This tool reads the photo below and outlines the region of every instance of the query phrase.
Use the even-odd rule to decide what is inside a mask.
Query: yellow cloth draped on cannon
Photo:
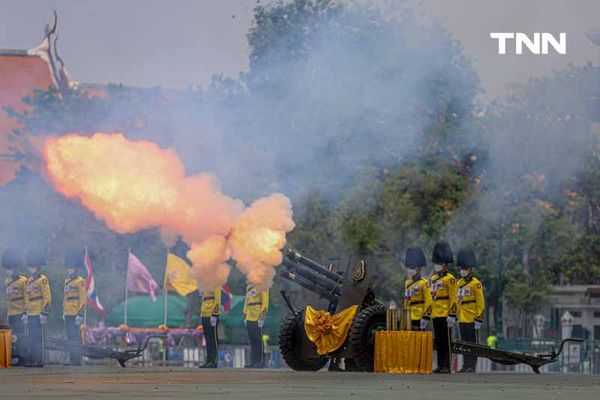
[[[432,363],[433,341],[431,332],[411,331],[381,331],[376,332],[375,341],[374,372],[391,373],[418,374],[427,374],[432,373]]]
[[[0,332],[0,368],[11,368],[12,348],[12,330],[6,330],[2,329]]]
[[[332,316],[329,312],[316,310],[310,306],[306,306],[304,326],[307,336],[316,346],[318,355],[324,355],[334,351],[341,347],[344,343],[358,307],[359,306],[355,305],[347,308]]]

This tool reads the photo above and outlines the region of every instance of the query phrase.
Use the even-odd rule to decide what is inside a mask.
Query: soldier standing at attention
[[[269,303],[269,291],[259,291],[253,284],[248,284],[246,288],[246,292],[243,310],[244,322],[247,328],[251,349],[251,362],[244,368],[263,368],[263,356],[264,352],[262,334],[262,330],[268,309]]]
[[[473,276],[473,269],[478,267],[474,250],[464,248],[459,250],[457,258],[457,264],[460,270],[461,279],[458,282],[458,295],[459,307],[458,318],[461,340],[467,342],[479,343],[479,333],[483,319],[485,307],[485,303],[482,284],[477,278]],[[477,357],[469,356],[464,356],[463,368],[458,372],[476,372]]]
[[[431,279],[431,291],[433,302],[431,315],[433,322],[437,360],[437,368],[432,372],[437,373],[451,373],[451,329],[456,323],[458,302],[457,293],[457,283],[455,277],[448,272],[448,267],[453,261],[453,253],[449,244],[445,242],[439,242],[434,247],[432,256],[432,260],[434,264],[435,272]]]
[[[16,353],[13,357],[18,357],[19,361],[12,365],[24,365],[27,361],[27,351],[24,325],[22,319],[26,312],[27,298],[27,278],[18,272],[23,266],[19,253],[13,249],[8,249],[3,253],[2,260],[2,266],[5,270],[8,276],[5,281],[7,306],[8,322],[13,334],[17,338],[16,347]]]
[[[411,324],[412,330],[425,330],[430,320],[430,316],[432,301],[428,280],[421,276],[422,268],[426,266],[426,261],[425,256],[421,248],[417,247],[411,247],[406,250],[405,264],[409,278],[405,282],[405,308],[410,309]]]
[[[65,259],[65,265],[67,269],[67,277],[64,282],[63,303],[63,318],[66,337],[70,345],[69,350],[69,361],[68,365],[81,365],[82,355],[80,326],[83,322],[86,299],[85,279],[78,273],[83,266],[84,254],[80,251],[73,251],[68,253]]]
[[[28,253],[26,260],[30,275],[27,281],[27,314],[23,316],[23,321],[28,327],[28,339],[30,359],[28,366],[35,367],[43,367],[43,346],[44,334],[43,329],[46,322],[51,300],[51,293],[48,279],[45,275],[41,273],[41,267],[46,265],[47,262],[45,252],[41,250],[33,250]]]
[[[202,297],[201,312],[201,320],[206,346],[206,363],[198,367],[202,368],[217,368],[218,364],[218,322],[221,311],[221,304],[222,288],[220,285],[215,288],[204,292]]]

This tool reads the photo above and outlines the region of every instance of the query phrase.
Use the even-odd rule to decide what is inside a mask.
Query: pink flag
[[[153,301],[156,301],[156,296],[155,292],[158,288],[158,285],[147,269],[135,255],[130,251],[128,261],[128,267],[127,286],[129,291],[139,293],[145,293],[150,295]]]

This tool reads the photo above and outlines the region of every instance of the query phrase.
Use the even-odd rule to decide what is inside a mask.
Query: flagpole
[[[169,252],[169,248],[167,246],[167,258],[165,266],[163,284],[163,291],[164,305],[163,303],[164,311],[164,324],[167,328],[168,314],[168,296],[167,283],[168,285],[167,278],[168,278],[166,274],[167,272],[167,268]]]
[[[87,266],[86,269],[86,292],[84,310],[84,325],[87,326],[87,310],[88,296],[88,292],[87,281],[88,277]],[[86,245],[85,247],[84,266],[86,265],[88,254],[88,249]]]
[[[125,293],[125,297],[124,318],[124,325],[127,325],[128,309],[128,290],[129,282],[128,284],[129,276],[129,262],[131,250],[131,247],[128,248],[127,267],[126,284]]]

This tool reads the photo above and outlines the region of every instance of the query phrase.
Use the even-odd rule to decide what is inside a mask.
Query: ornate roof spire
[[[62,60],[57,51],[57,46],[58,34],[56,34],[58,18],[57,13],[54,9],[54,20],[51,28],[47,23],[44,31],[45,33],[44,39],[41,44],[27,51],[27,55],[37,56],[43,59],[48,65],[53,82],[59,90],[62,95],[66,95],[70,89],[71,80]],[[55,35],[54,40],[52,40],[52,35]],[[60,62],[60,67],[56,66]]]

